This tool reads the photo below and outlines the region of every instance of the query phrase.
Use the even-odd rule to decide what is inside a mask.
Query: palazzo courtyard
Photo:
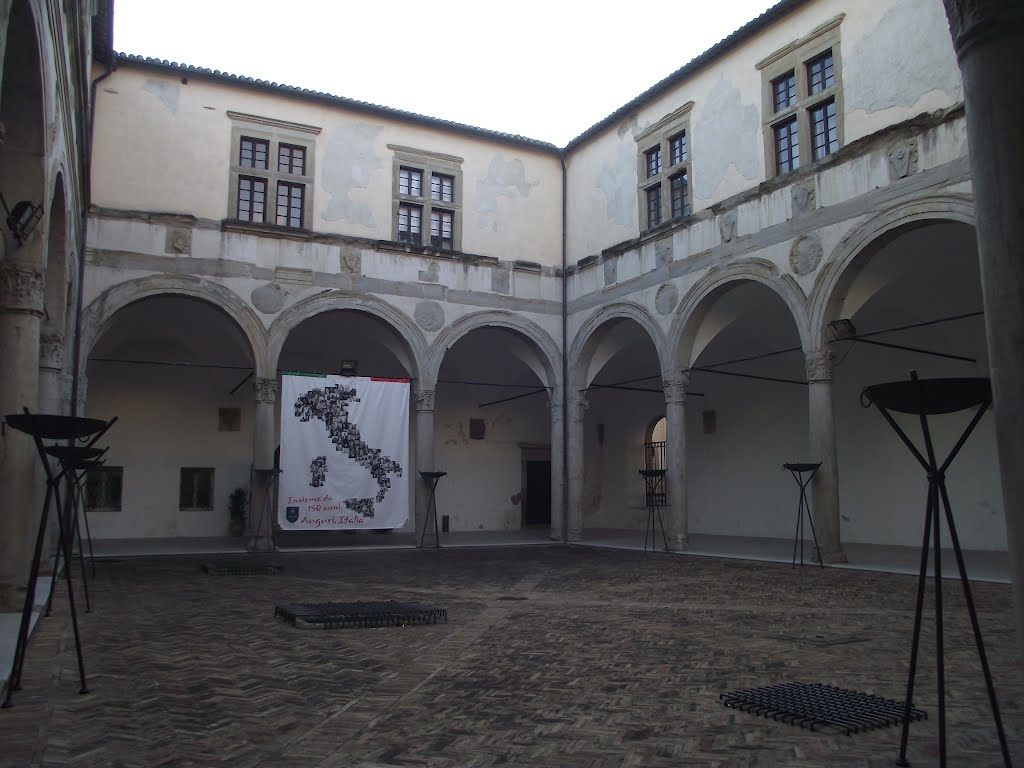
[[[90,588],[92,611],[85,613],[76,583],[89,692],[80,696],[71,622],[62,584],[52,616],[40,621],[29,648],[21,689],[0,716],[0,765],[141,768],[261,768],[529,766],[616,768],[627,766],[892,766],[899,754],[899,727],[852,735],[807,730],[722,706],[720,693],[790,681],[822,683],[903,701],[905,692],[917,580],[915,576],[783,564],[552,545],[547,546],[133,558],[99,561]],[[959,581],[945,580],[944,597],[949,765],[977,767],[1003,765]],[[1018,762],[1024,755],[1024,693],[1007,584],[977,582],[972,585],[1011,752]],[[298,628],[273,617],[276,604],[362,600],[413,601],[448,609],[446,624],[319,630]],[[929,718],[912,725],[908,755],[912,766],[938,765],[933,596],[929,586],[915,703]],[[212,559],[218,563],[273,562],[284,567],[277,575],[208,575],[201,567]]]

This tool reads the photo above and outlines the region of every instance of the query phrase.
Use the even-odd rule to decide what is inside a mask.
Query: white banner
[[[409,381],[353,377],[283,374],[281,392],[281,479],[278,516],[279,525],[283,530],[386,529],[403,527],[409,515],[410,473],[408,469],[409,416]]]

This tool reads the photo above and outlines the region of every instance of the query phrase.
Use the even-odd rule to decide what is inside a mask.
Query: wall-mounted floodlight
[[[843,318],[831,321],[829,325],[835,340],[855,339],[857,335],[856,328],[852,320]]]
[[[8,208],[5,198],[0,193],[0,200],[7,215],[6,220],[7,225],[12,234],[19,244],[23,244],[41,219],[43,212],[42,207],[34,204],[27,200],[23,200],[16,203],[13,209]]]

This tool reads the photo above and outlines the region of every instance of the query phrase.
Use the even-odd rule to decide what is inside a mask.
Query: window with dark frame
[[[292,182],[278,181],[276,223],[281,226],[296,228],[303,228],[303,212],[304,206],[305,184]]]
[[[656,184],[646,190],[647,200],[647,212],[648,226],[652,228],[661,224],[661,194],[660,184]]]
[[[670,180],[671,202],[671,217],[676,218],[691,214],[688,186],[688,173],[686,170],[672,176]]]
[[[794,116],[788,120],[774,126],[776,154],[776,171],[780,174],[789,172],[799,167],[799,132],[797,118]]]
[[[807,63],[808,92],[811,96],[832,87],[835,83],[834,61],[831,48],[824,53],[816,57]]]
[[[85,483],[85,500],[86,508],[92,510],[103,510],[120,511],[122,506],[123,472],[123,467],[103,466],[89,470],[86,474]]]
[[[669,138],[670,156],[670,165],[674,166],[687,160],[688,153],[686,132],[684,131]]]
[[[267,180],[262,178],[247,176],[239,176],[237,192],[237,219],[244,221],[263,223],[266,219]]]
[[[690,101],[658,120],[636,136],[637,150],[638,208],[641,233],[673,220],[679,219],[691,214],[690,166],[689,117],[694,102]]]
[[[398,242],[420,245],[422,241],[421,228],[422,207],[408,204],[401,204],[398,209]]]
[[[647,173],[647,178],[652,178],[658,175],[662,172],[662,164],[661,151],[660,146],[651,149],[645,152]]]
[[[431,213],[431,246],[440,250],[453,250],[453,230],[454,216],[453,212],[440,209],[433,209]]]
[[[840,13],[816,27],[807,34],[770,54],[755,65],[762,77],[762,112],[765,170],[767,177],[777,176],[797,170],[839,151],[843,142],[842,65],[840,31],[845,14]]]
[[[303,147],[282,143],[279,146],[279,154],[278,171],[296,175],[305,175],[305,165],[306,151]]]
[[[422,171],[415,169],[402,167],[400,170],[399,177],[399,194],[414,197],[422,197]]]
[[[819,160],[838,150],[838,137],[835,102],[833,98],[814,106],[810,111],[810,127],[812,147],[812,160]]]
[[[180,469],[179,502],[179,508],[183,510],[213,510],[214,468],[206,468],[186,467]]]
[[[772,84],[773,104],[773,111],[777,113],[796,103],[797,85],[795,71],[791,71],[781,77],[774,80]]]
[[[243,136],[240,141],[240,150],[239,165],[243,167],[264,170],[268,169],[269,155],[269,141],[250,137]]]
[[[302,137],[297,135],[297,141],[281,140],[262,123],[257,127],[253,127],[254,134],[248,133],[249,128],[234,128],[234,140],[237,144],[237,153],[231,169],[232,195],[229,199],[229,213],[235,220],[260,224],[271,224],[292,229],[300,229],[306,226],[309,213],[312,176],[311,148],[302,144]],[[284,128],[290,134],[295,133],[290,124]],[[310,128],[309,132],[314,133],[319,130]]]
[[[452,202],[454,198],[454,177],[437,173],[431,175],[431,196],[433,200],[437,200],[443,202]]]

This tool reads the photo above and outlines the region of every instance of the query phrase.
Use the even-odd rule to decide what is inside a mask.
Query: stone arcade
[[[1020,466],[1024,427],[1021,415],[1021,202],[1021,10],[1012,0],[968,3],[932,0],[784,0],[563,147],[281,85],[111,52],[109,4],[16,0],[0,4],[2,59],[0,186],[7,200],[41,203],[44,217],[22,243],[7,230],[0,268],[0,407],[120,416],[104,475],[92,487],[92,533],[97,539],[224,536],[229,491],[249,486],[251,469],[271,468],[277,446],[280,371],[337,372],[345,359],[363,374],[412,379],[411,449],[416,470],[446,469],[444,504],[452,531],[504,531],[539,525],[555,540],[584,541],[596,530],[641,528],[645,518],[641,467],[654,455],[668,469],[669,542],[682,550],[695,536],[792,537],[794,497],[784,461],[822,461],[811,490],[814,519],[825,560],[843,561],[845,545],[919,545],[921,478],[883,423],[862,408],[857,395],[865,385],[905,377],[912,367],[929,376],[993,376],[997,414],[986,416],[949,479],[968,549],[1021,551],[1020,473],[997,468]],[[0,587],[5,605],[17,605],[34,524],[33,446],[8,430],[0,439]],[[428,497],[418,484],[412,521],[422,520]]]

